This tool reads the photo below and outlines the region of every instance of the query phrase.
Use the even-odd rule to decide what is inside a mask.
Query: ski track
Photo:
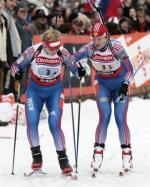
[[[14,171],[16,175],[11,175],[13,147],[14,125],[10,125],[6,127],[0,127],[0,136],[5,138],[0,138],[0,187],[50,187],[48,186],[57,187],[79,187],[83,186],[88,187],[94,186],[95,187],[99,186],[104,187],[146,187],[150,186],[150,137],[150,124],[149,126],[150,118],[149,112],[150,104],[150,100],[143,100],[135,97],[130,103],[128,117],[128,123],[131,131],[132,145],[134,167],[132,172],[122,177],[118,176],[121,169],[121,152],[117,130],[113,116],[109,125],[106,144],[106,148],[104,154],[104,161],[95,179],[91,177],[92,171],[90,167],[92,159],[95,130],[98,122],[98,114],[95,101],[87,100],[81,104],[81,119],[79,147],[78,180],[76,181],[69,179],[66,177],[62,176],[58,163],[53,140],[48,128],[47,120],[41,121],[39,127],[41,147],[43,156],[43,171],[47,173],[47,175],[41,176],[23,177],[24,172],[30,172],[30,167],[32,160],[28,142],[26,136],[26,127],[19,125],[18,127],[16,147],[15,167]],[[65,104],[63,117],[62,120],[62,127],[64,131],[66,139],[67,151],[71,164],[74,165],[74,154],[72,130],[71,108],[70,104]],[[78,104],[74,102],[75,124],[77,125]],[[11,137],[7,139],[6,137]]]

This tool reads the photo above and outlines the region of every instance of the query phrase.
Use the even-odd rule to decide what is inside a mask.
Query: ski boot
[[[124,145],[120,146],[122,147],[122,166],[124,170],[125,171],[129,171],[133,168],[132,155],[130,144],[129,146]]]
[[[58,155],[58,158],[59,164],[63,174],[65,174],[73,172],[73,170],[69,162],[68,158],[66,154],[66,151],[64,150],[62,151],[56,151]]]
[[[103,161],[103,151],[105,146],[102,142],[102,144],[95,143],[94,147],[93,160],[91,164],[91,168],[92,167],[94,172],[97,172],[101,166]]]
[[[0,126],[5,126],[9,125],[9,123],[4,121],[1,121],[0,119]]]
[[[33,160],[31,167],[33,170],[40,170],[42,166],[42,156],[40,148],[40,146],[36,146],[38,147],[31,147],[31,149]]]

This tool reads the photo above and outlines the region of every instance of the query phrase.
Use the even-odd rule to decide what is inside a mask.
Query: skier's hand
[[[14,77],[15,79],[19,81],[22,80],[23,76],[23,72],[21,71],[17,71]]]
[[[85,76],[86,75],[86,71],[85,67],[81,66],[78,68],[78,76],[81,78]]]
[[[127,82],[122,82],[119,92],[119,96],[122,96],[120,95],[126,96],[128,91],[128,88],[129,86]]]

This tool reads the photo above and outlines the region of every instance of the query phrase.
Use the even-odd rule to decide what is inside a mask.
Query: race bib
[[[103,72],[112,72],[116,70],[120,67],[121,63],[120,65],[120,61],[117,60],[109,63],[108,62],[106,63],[92,61],[93,67],[94,65],[95,70]]]
[[[60,71],[61,71],[59,67],[53,67],[55,68],[49,67],[39,67],[38,70],[38,74],[39,74],[41,78],[49,79],[57,77],[60,73]]]

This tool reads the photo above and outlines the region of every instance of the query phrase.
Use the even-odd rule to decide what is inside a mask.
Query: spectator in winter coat
[[[145,11],[143,6],[139,6],[137,10],[137,15],[140,25],[140,32],[144,32],[145,30],[145,20],[146,22],[145,17]]]
[[[52,14],[53,12],[54,14],[54,6],[55,0],[44,0],[43,6],[40,6],[36,8],[38,9],[42,9],[44,12],[46,16],[48,16]]]
[[[27,17],[29,8],[29,4],[26,2],[18,2],[15,11],[16,18],[15,16],[16,21],[16,25],[22,42],[21,43],[21,51],[24,52],[28,47],[32,45],[32,36],[30,31],[28,22],[27,21]]]
[[[21,42],[20,38],[15,22],[14,18],[12,17],[13,11],[16,6],[17,0],[5,0],[5,5],[3,11],[2,10],[2,15],[6,18],[7,22],[7,26],[9,33],[10,37],[10,41],[8,46],[7,44],[7,60],[9,67],[14,61],[14,60],[18,58],[21,53]],[[4,84],[5,90],[3,91],[7,94],[8,93],[14,93],[16,96],[15,86],[15,82],[10,73],[10,71],[8,68],[5,72],[5,86]]]
[[[146,0],[144,4],[144,8],[146,12],[149,12],[150,10],[150,0]]]
[[[4,85],[3,87],[4,70],[3,70],[6,65],[7,59],[6,44],[7,37],[7,33],[6,22],[3,16],[2,15],[2,10],[4,6],[4,4],[3,0],[0,0],[0,98],[3,93],[3,91]]]
[[[131,23],[129,19],[125,17],[122,17],[119,21],[120,33],[123,34],[127,34],[131,33],[132,29],[132,27]]]
[[[110,35],[115,35],[120,34],[119,21],[120,20],[116,17],[110,17],[107,22],[107,27]]]
[[[132,0],[123,0],[122,5],[121,3],[122,13],[124,17],[129,17],[129,11],[131,7],[132,9]]]
[[[61,13],[57,12],[59,13],[54,12],[50,18],[49,16],[49,24],[52,28],[56,29],[57,27],[57,31],[58,30],[62,33],[68,33],[70,28],[68,23],[65,23],[65,21]]]
[[[81,14],[76,17],[78,18],[75,18],[72,22],[72,24],[69,34],[76,35],[88,35],[90,32],[91,27],[91,23],[90,19],[85,15]]]
[[[50,28],[47,23],[47,17],[44,11],[45,10],[39,9],[37,9],[34,16],[33,15],[33,20],[31,24],[29,24],[29,27],[33,37],[33,35],[40,35],[44,33],[44,32]]]
[[[145,14],[145,26],[144,30],[146,31],[150,31],[150,12],[148,10]]]
[[[4,92],[4,88],[3,84],[4,80],[4,69],[6,68],[7,64],[7,53],[6,49],[7,41],[7,26],[5,18],[2,15],[2,11],[4,7],[4,1],[2,0],[0,0],[0,103],[1,101],[1,96]],[[0,121],[0,126],[6,125],[9,123],[2,121]]]
[[[30,30],[29,25],[27,21],[27,17],[29,8],[29,4],[26,2],[18,2],[15,11],[16,20],[16,24],[21,40],[22,52],[23,52],[29,47],[32,45],[32,35]],[[20,83],[21,83],[20,90],[20,101],[23,102],[24,94],[26,90],[26,79],[28,79],[28,69],[30,68],[26,67],[28,68],[24,68],[23,73],[23,78]]]
[[[140,24],[139,20],[137,16],[136,10],[134,8],[130,8],[129,11],[129,18],[131,22],[132,28],[133,31],[137,31],[140,32]]]
[[[3,67],[6,62],[7,58],[6,49],[6,27],[4,18],[2,16],[2,10],[4,6],[4,4],[3,0],[1,0],[0,3],[0,50],[1,48],[0,53],[0,98],[3,92]]]

